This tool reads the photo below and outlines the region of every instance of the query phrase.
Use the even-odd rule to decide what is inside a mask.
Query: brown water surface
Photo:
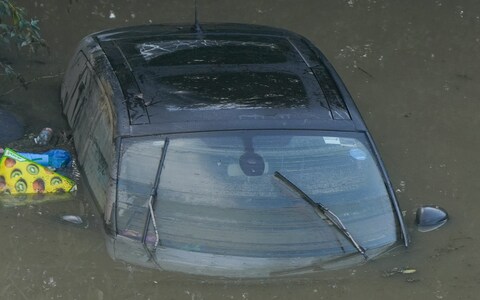
[[[202,22],[236,22],[269,25],[289,29],[310,38],[327,56],[345,81],[377,143],[390,175],[411,233],[411,248],[356,268],[322,273],[311,276],[270,280],[232,280],[196,277],[150,270],[111,260],[106,251],[103,233],[81,180],[79,193],[69,200],[36,206],[0,207],[0,299],[299,299],[478,299],[480,290],[480,240],[478,236],[480,204],[478,197],[480,170],[480,135],[477,131],[480,124],[480,79],[478,73],[480,46],[480,3],[476,1],[351,0],[325,1],[277,1],[269,0],[223,1],[199,0],[199,15]],[[36,79],[27,90],[18,89],[0,97],[0,108],[16,112],[26,124],[26,132],[37,132],[47,125],[59,132],[67,127],[61,113],[59,90],[62,74],[80,39],[89,33],[113,27],[153,23],[193,23],[193,0],[163,1],[23,0],[18,2],[39,19],[43,34],[50,46],[50,52],[26,59],[15,54],[0,53],[14,63],[27,80]],[[417,232],[413,226],[414,212],[419,205],[431,203],[441,205],[451,213],[451,222],[442,229],[428,233]],[[64,225],[56,221],[58,216],[65,213],[90,216],[88,229]],[[385,276],[385,272],[396,267],[415,268],[416,273]],[[17,83],[0,78],[0,96],[15,87]]]

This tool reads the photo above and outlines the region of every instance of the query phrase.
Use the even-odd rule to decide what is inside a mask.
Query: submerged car
[[[104,219],[109,253],[116,259],[160,269],[198,274],[240,277],[260,277],[348,265],[374,258],[397,245],[408,245],[408,237],[400,209],[387,174],[371,137],[351,97],[333,67],[313,44],[301,36],[284,30],[261,26],[233,24],[207,24],[192,30],[191,26],[151,25],[103,31],[84,38],[69,65],[61,90],[63,110],[73,131],[79,163]]]

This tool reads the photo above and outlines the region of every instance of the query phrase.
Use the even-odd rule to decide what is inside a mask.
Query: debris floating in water
[[[396,267],[386,271],[383,273],[383,277],[390,277],[397,274],[401,274],[408,275],[416,273],[417,271],[416,269],[407,267]]]
[[[76,185],[74,181],[60,174],[54,172],[48,168],[28,159],[9,148],[6,148],[3,155],[0,159],[0,193],[15,195],[16,194],[35,194],[52,193],[61,194],[67,192],[72,192],[76,190]]]
[[[70,223],[77,225],[79,225],[83,224],[83,220],[82,219],[80,216],[72,215],[64,215],[63,217],[62,215],[62,220],[63,220]]]
[[[412,274],[417,272],[416,269],[411,268],[408,268],[401,270],[401,273],[404,274]]]

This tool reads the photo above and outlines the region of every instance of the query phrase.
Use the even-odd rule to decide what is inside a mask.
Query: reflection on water
[[[301,6],[292,1],[204,1],[199,2],[200,20],[206,22],[221,21],[255,23],[283,27],[305,35],[324,51],[346,83],[377,142],[390,174],[411,231],[412,245],[408,250],[400,249],[384,258],[353,269],[324,272],[313,276],[268,280],[228,280],[160,272],[112,261],[107,254],[99,216],[92,217],[94,209],[81,181],[79,191],[72,199],[35,205],[0,208],[0,299],[9,299],[339,299],[477,299],[480,258],[478,233],[480,205],[476,181],[480,176],[480,140],[477,136],[480,86],[477,74],[480,46],[480,4],[474,1],[450,2],[440,0],[418,3],[412,0],[398,1],[303,1]],[[45,38],[51,46],[51,54],[21,61],[14,55],[0,51],[0,56],[9,58],[28,79],[48,75],[52,78],[36,80],[27,91],[19,89],[0,98],[0,108],[10,110],[23,118],[27,133],[36,133],[43,127],[52,127],[58,132],[66,128],[58,99],[61,74],[81,37],[101,29],[135,24],[189,22],[193,20],[192,1],[143,1],[140,8],[137,1],[53,1],[19,1],[34,16],[38,16]],[[445,207],[453,218],[445,228],[428,233],[419,233],[413,228],[414,212],[419,205],[432,203]],[[58,223],[58,216],[63,214],[89,215],[89,227],[85,229]],[[16,85],[0,76],[0,95]],[[395,268],[414,268],[416,273],[391,272]]]

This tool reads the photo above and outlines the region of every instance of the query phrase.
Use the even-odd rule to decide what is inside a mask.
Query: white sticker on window
[[[340,138],[338,137],[323,137],[325,144],[340,144]]]

